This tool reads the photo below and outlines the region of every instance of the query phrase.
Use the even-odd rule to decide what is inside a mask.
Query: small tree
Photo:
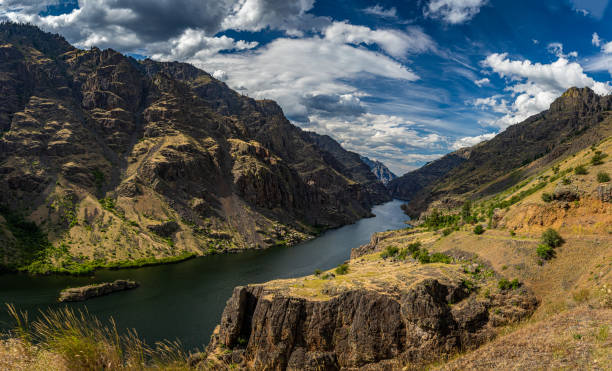
[[[485,230],[484,229],[482,226],[482,225],[479,224],[475,226],[473,230],[474,234],[480,235],[484,233]]]
[[[463,221],[467,223],[468,222],[472,219],[471,216],[471,203],[468,199],[467,201],[465,201],[462,207],[461,216]]]
[[[557,231],[551,228],[550,228],[543,232],[541,239],[542,243],[553,248],[555,248],[561,246],[564,242],[563,238],[561,237]]]

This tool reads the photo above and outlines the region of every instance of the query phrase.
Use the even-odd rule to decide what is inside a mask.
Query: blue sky
[[[342,0],[83,0],[79,1],[27,0],[0,0],[0,18],[33,23],[48,31],[57,32],[79,47],[96,46],[160,60],[177,60],[192,63],[224,81],[231,87],[255,98],[269,98],[278,101],[291,121],[305,129],[332,136],[346,148],[384,162],[395,172],[401,174],[455,149],[490,138],[507,127],[547,108],[554,98],[571,86],[590,87],[600,94],[611,93],[612,55],[612,10],[607,0],[515,0],[511,1],[477,0],[354,1]]]

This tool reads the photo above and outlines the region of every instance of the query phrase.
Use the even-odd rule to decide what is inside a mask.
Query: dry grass
[[[140,339],[134,330],[130,330],[125,334],[119,334],[115,322],[111,319],[108,324],[104,324],[86,311],[75,311],[69,308],[40,312],[40,318],[30,324],[27,313],[19,312],[10,304],[7,308],[17,324],[14,330],[6,339],[0,342],[0,370],[40,370],[44,369],[61,370],[139,370],[153,368],[163,370],[176,370],[189,369],[188,360],[189,355],[183,351],[180,343],[166,341],[150,346]]]
[[[612,340],[609,334],[609,327],[612,322],[612,309],[591,309],[584,306],[567,312],[553,316],[548,319],[527,324],[507,335],[503,336],[484,346],[436,368],[438,370],[612,370]]]

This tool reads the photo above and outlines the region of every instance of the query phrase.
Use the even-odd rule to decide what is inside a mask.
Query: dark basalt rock
[[[210,355],[217,349],[228,349],[218,356],[226,364],[235,363],[244,368],[258,370],[262,369],[275,370],[400,369],[408,364],[419,365],[462,350],[474,348],[495,337],[494,327],[515,322],[531,314],[539,302],[525,288],[491,295],[487,298],[476,297],[460,284],[443,283],[436,279],[425,279],[399,293],[388,293],[362,289],[349,290],[323,301],[287,296],[280,292],[269,291],[262,285],[237,287],[228,301],[221,320],[207,349]]]
[[[81,287],[64,289],[60,293],[59,302],[67,302],[84,301],[96,297],[107,295],[114,292],[123,291],[133,289],[138,287],[139,283],[129,280],[115,280],[114,282],[91,285]]]

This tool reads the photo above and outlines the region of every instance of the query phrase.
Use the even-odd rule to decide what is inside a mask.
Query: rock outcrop
[[[391,181],[398,177],[385,165],[381,161],[372,160],[365,156],[361,156],[361,160],[367,165],[369,166],[373,174],[386,185]]]
[[[420,264],[413,261],[397,262],[369,258],[351,261],[347,276],[329,274],[293,280],[273,281],[266,284],[237,287],[228,301],[221,320],[207,349],[208,355],[205,361],[221,368],[231,364],[254,370],[320,370],[359,369],[370,370],[414,368],[463,350],[474,348],[493,338],[496,334],[495,327],[518,321],[534,312],[538,302],[526,288],[511,290],[486,289],[486,294],[478,294],[478,287],[490,287],[490,282],[484,280],[474,283],[459,264]]]
[[[109,283],[104,283],[74,288],[68,288],[61,291],[59,299],[60,302],[67,302],[84,301],[93,298],[110,294],[114,292],[123,291],[133,289],[138,287],[139,283],[129,280],[116,280]]]

